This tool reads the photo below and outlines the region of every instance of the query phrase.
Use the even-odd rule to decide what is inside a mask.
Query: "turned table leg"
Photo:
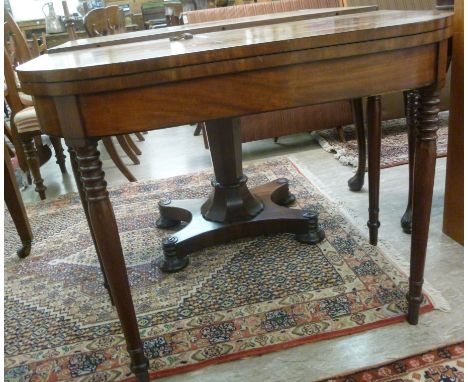
[[[88,225],[91,228],[91,222],[89,214],[88,205],[86,201],[86,196],[83,187],[83,183],[79,172],[78,165],[76,159],[76,154],[72,148],[69,148],[69,152],[71,165],[77,187],[85,214]],[[102,262],[101,255],[99,251],[94,233],[92,229],[90,231],[99,262],[102,275],[104,279],[104,285],[109,295],[112,305],[114,305],[113,299],[110,290],[104,268]]]
[[[85,139],[66,142],[76,154],[76,160],[81,178],[84,194],[88,206],[89,220],[102,262],[103,267],[122,327],[131,361],[131,369],[139,381],[149,381],[148,368],[148,362],[145,356],[143,346],[138,329],[138,325],[133,303],[117,225],[104,178],[96,139]]]
[[[411,246],[410,272],[408,302],[408,320],[410,324],[418,324],[419,308],[423,300],[422,287],[428,237],[433,190],[436,158],[436,142],[438,126],[439,98],[439,92],[437,87],[421,88],[421,104],[419,120],[416,126],[416,134],[414,166],[413,199],[413,212]]]
[[[408,147],[409,169],[409,179],[408,200],[406,210],[401,219],[401,227],[405,233],[411,233],[412,216],[413,200],[412,202],[413,190],[414,166],[416,124],[417,125],[419,116],[420,98],[418,91],[411,91],[406,93],[406,117],[408,133]]]
[[[367,224],[369,228],[369,242],[373,245],[377,245],[378,235],[378,230],[380,225],[379,218],[379,196],[380,174],[380,160],[381,138],[381,101],[380,96],[368,97],[367,106],[368,136],[368,172],[369,194],[369,219]]]
[[[358,167],[356,173],[353,177],[348,180],[348,186],[351,191],[359,191],[362,189],[364,182],[366,166],[366,142],[364,120],[364,115],[362,98],[358,98],[351,101],[353,113],[353,117],[356,131],[357,142],[358,146]]]

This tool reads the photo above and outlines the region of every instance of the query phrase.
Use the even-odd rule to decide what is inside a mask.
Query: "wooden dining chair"
[[[116,32],[122,30],[116,23],[120,22],[118,18],[119,12],[111,11],[109,13],[109,17],[106,16],[105,8],[97,8],[87,13],[85,17],[87,24],[85,21],[85,29],[90,37],[94,37],[103,34],[108,34],[108,31]],[[112,161],[124,176],[131,182],[138,180],[125,164],[119,155],[111,137],[103,137],[102,142]],[[135,165],[141,163],[136,155],[141,155],[141,152],[129,135],[124,135],[115,137],[126,154]],[[70,41],[77,40],[77,35],[74,21],[70,14],[66,1],[62,1],[65,19],[65,24]],[[142,134],[138,134],[137,138],[141,141],[145,140]],[[119,7],[111,7],[112,11],[116,8],[119,11]]]
[[[26,156],[27,164],[35,185],[35,191],[38,192],[41,199],[46,199],[45,191],[46,189],[40,170],[41,163],[36,144],[35,138],[41,137],[41,128],[34,106],[24,107],[21,101],[17,87],[13,65],[11,61],[6,47],[4,47],[4,75],[7,91],[5,98],[11,109],[10,123],[12,136],[16,135],[22,144],[23,150]],[[54,137],[50,137],[56,156],[58,164],[62,173],[66,173],[65,158],[60,140]]]

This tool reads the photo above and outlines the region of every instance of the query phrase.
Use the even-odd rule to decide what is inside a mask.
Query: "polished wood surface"
[[[129,33],[112,38],[108,37],[95,38],[91,39],[81,39],[75,42],[70,42],[54,48],[49,51],[52,53],[67,51],[75,51],[81,49],[85,49],[108,46],[126,43],[142,42],[161,39],[165,39],[185,33],[197,34],[238,29],[255,26],[275,24],[293,21],[325,17],[340,14],[352,14],[376,10],[376,6],[367,6],[363,7],[334,8],[322,9],[311,9],[287,12],[276,14],[261,15],[238,18],[234,20],[227,20],[197,23],[166,28],[154,29]]]
[[[463,44],[464,39],[463,34],[463,0],[457,0],[455,3],[455,14],[452,59],[451,98],[447,160],[445,197],[444,204],[444,209],[443,232],[461,244],[464,244],[464,144],[464,101],[463,82],[464,76],[463,67],[464,63],[463,54],[464,49]]]
[[[374,11],[364,13],[262,26],[251,28],[194,35],[193,39],[176,41],[162,40],[153,40],[137,43],[126,43],[81,51],[74,51],[43,55],[32,62],[27,62],[18,68],[20,79],[33,95],[33,89],[29,87],[29,82],[41,82],[44,87],[48,83],[116,77],[171,68],[173,70],[186,66],[207,64],[218,61],[224,61],[216,64],[223,66],[231,64],[231,71],[240,71],[234,67],[235,59],[255,57],[329,46],[382,40],[417,34],[421,39],[423,34],[434,35],[443,31],[452,23],[452,17],[447,17],[451,13],[435,12]],[[146,82],[137,81],[127,86],[142,85]],[[86,92],[87,81],[83,81],[81,89]],[[69,93],[77,94],[79,87]],[[392,41],[388,41],[389,49]],[[68,94],[64,91],[62,95]]]
[[[421,96],[421,112],[416,128],[413,204],[413,223],[408,322],[416,325],[419,315],[435,166],[435,139],[437,127],[438,94],[445,81],[448,45],[447,41],[451,36],[452,15],[448,13],[426,12],[375,11],[349,15],[342,15],[227,31],[201,34],[179,41],[159,40],[116,45],[45,55],[21,67],[20,78],[25,89],[34,95],[41,119],[47,120],[47,130],[50,134],[64,137],[76,156],[90,218],[90,227],[95,236],[107,281],[123,328],[132,363],[131,369],[140,381],[148,381],[147,363],[139,334],[115,218],[108,194],[96,142],[104,136],[161,128],[208,120],[208,131],[216,179],[212,183],[214,191],[199,213],[208,221],[224,225],[217,236],[189,234],[187,240],[181,237],[164,244],[163,251],[171,271],[186,266],[186,253],[177,252],[177,241],[190,242],[190,238],[198,237],[188,249],[237,236],[237,219],[257,235],[256,224],[262,225],[262,231],[295,224],[286,211],[264,207],[275,196],[261,198],[246,187],[240,160],[240,135],[236,127],[236,117],[244,115],[348,99],[368,98],[371,131],[368,144],[373,166],[379,166],[380,95],[388,92],[419,89]],[[378,178],[369,179],[371,186],[370,215],[372,244],[377,240]],[[309,243],[322,239],[315,214],[309,218],[308,232],[297,233],[297,239]],[[168,213],[166,220],[184,220]],[[263,216],[269,219],[268,224],[259,223]],[[139,100],[129,104],[128,99]],[[279,223],[284,217],[287,224]]]

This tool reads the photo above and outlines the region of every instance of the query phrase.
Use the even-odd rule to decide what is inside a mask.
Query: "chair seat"
[[[32,96],[26,94],[22,92],[19,92],[18,94],[22,104],[27,107],[32,106],[34,105]]]
[[[24,109],[18,112],[14,117],[14,122],[16,127],[19,134],[32,133],[36,132],[40,133],[40,125],[36,113],[35,108],[31,106]]]

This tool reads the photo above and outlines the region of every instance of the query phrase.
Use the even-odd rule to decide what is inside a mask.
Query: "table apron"
[[[438,62],[439,42],[421,46],[349,57],[283,66],[149,86],[101,93],[72,96],[35,97],[36,108],[44,131],[50,135],[72,138],[107,136],[162,128],[228,117],[234,117],[328,102],[382,94],[427,86],[438,81]],[[74,113],[73,121],[80,120],[80,126],[71,126],[65,119]]]

